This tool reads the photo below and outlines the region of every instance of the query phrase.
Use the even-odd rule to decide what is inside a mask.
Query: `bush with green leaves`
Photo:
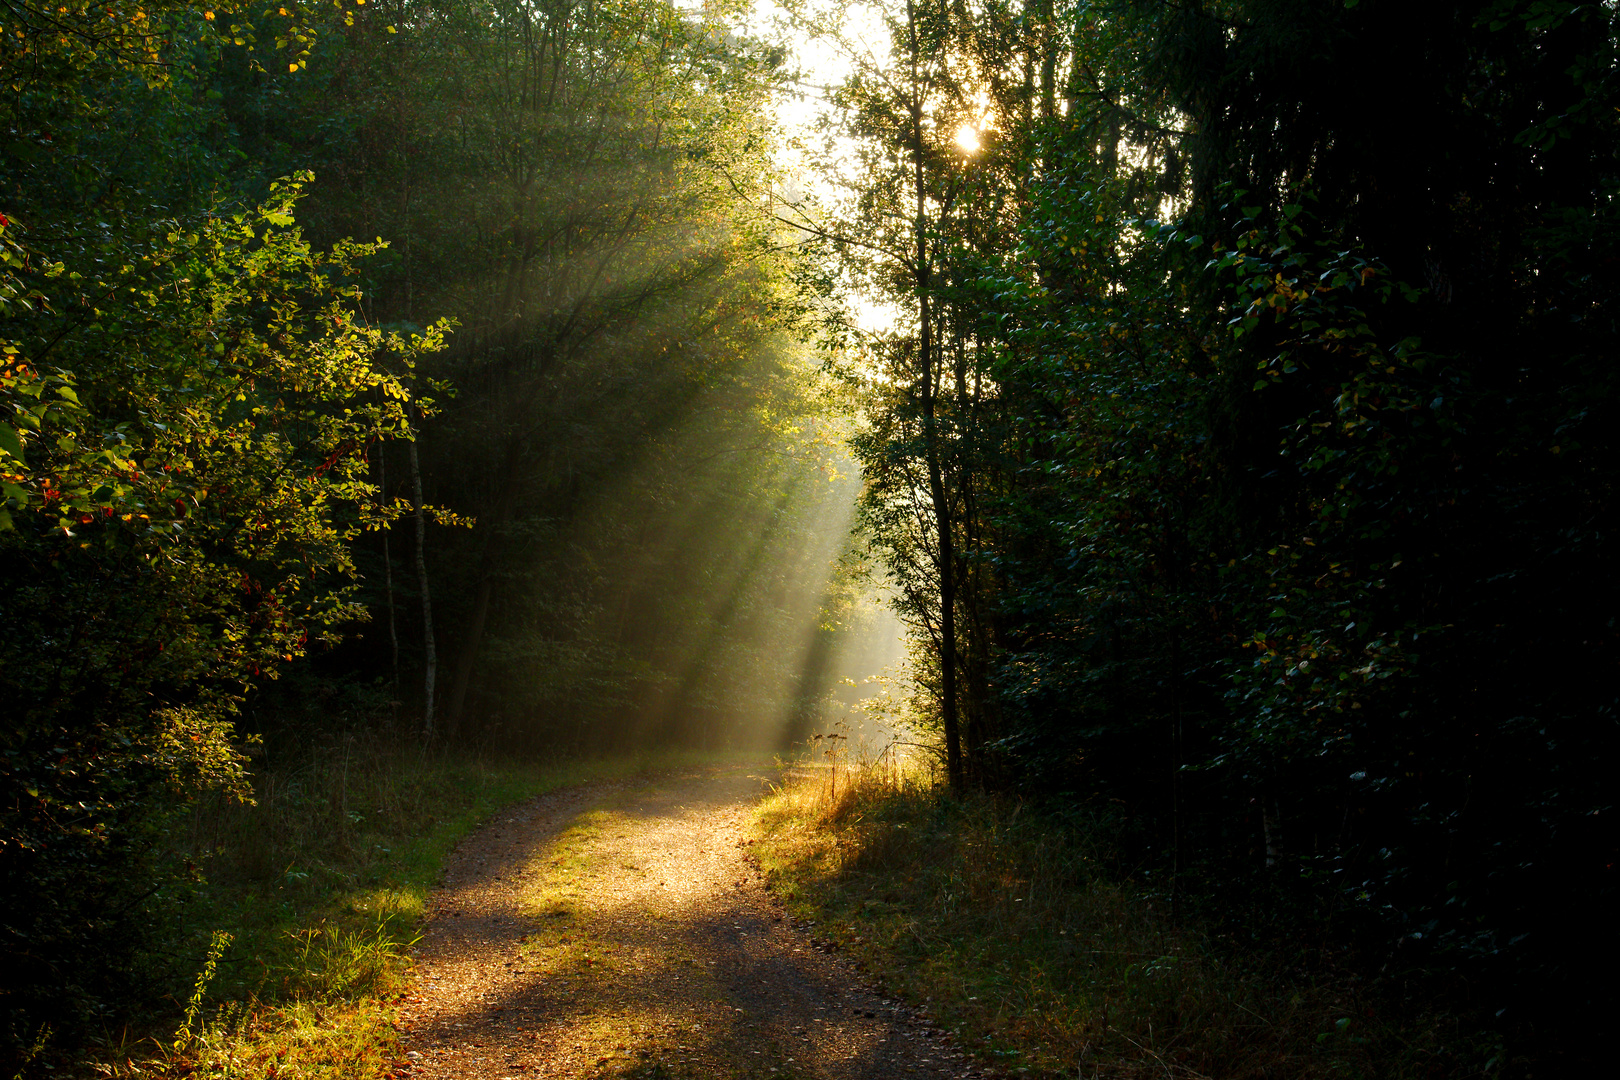
[[[362,530],[384,526],[397,510],[377,503],[366,477],[366,449],[378,440],[409,435],[410,389],[414,358],[440,346],[442,327],[408,338],[367,325],[359,311],[354,265],[374,244],[313,251],[292,221],[298,185],[289,181],[255,209],[224,208],[128,230],[112,258],[75,259],[73,251],[11,249],[0,387],[0,605],[7,630],[0,644],[0,692],[7,704],[0,740],[0,985],[14,1040],[43,1017],[72,1021],[103,1006],[110,988],[135,977],[136,950],[180,868],[163,866],[166,822],[191,796],[207,788],[246,791],[231,719],[245,691],[340,625],[365,616],[353,598],[351,546]]]

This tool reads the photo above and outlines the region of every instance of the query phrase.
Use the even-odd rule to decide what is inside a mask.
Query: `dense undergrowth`
[[[570,784],[619,777],[682,763],[680,754],[544,762],[431,752],[387,738],[349,732],[297,744],[299,749],[260,758],[252,772],[254,801],[247,805],[221,797],[200,803],[172,833],[195,873],[188,887],[161,900],[166,927],[148,961],[149,1008],[86,1048],[54,1047],[46,1030],[22,1075],[277,1077],[371,1077],[385,1075],[399,1060],[395,1009],[410,972],[409,945],[416,939],[428,894],[451,847],[474,826],[504,805]]]
[[[1142,883],[1118,864],[1109,825],[1083,812],[988,796],[952,797],[929,776],[882,759],[876,765],[794,770],[761,806],[756,819],[757,852],[774,888],[796,914],[860,959],[891,993],[926,1002],[966,1050],[1010,1070],[1054,1077],[1415,1077],[1484,1075],[1500,1068],[1500,1050],[1462,1018],[1437,1010],[1395,1008],[1330,947],[1234,941],[1205,920],[1176,909],[1168,890]]]

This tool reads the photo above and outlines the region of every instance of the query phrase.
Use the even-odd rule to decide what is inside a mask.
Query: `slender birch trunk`
[[[400,681],[399,641],[397,627],[397,616],[392,569],[390,529],[383,528],[382,535],[385,575],[385,590],[387,602],[389,639],[391,648],[391,694],[392,708],[397,710]],[[379,448],[379,483],[381,499],[385,505],[388,499],[388,491],[386,469],[386,451]]]
[[[409,460],[415,507],[415,531],[416,541],[415,562],[421,599],[424,629],[424,697],[423,730],[425,738],[430,739],[434,736],[435,690],[437,659],[429,584],[425,560],[425,529],[426,521],[417,443],[413,438],[409,445]]]

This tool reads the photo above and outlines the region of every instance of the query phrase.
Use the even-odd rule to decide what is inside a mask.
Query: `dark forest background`
[[[894,569],[953,786],[1042,791],[1120,818],[1128,871],[1158,882],[1166,899],[1208,912],[1242,939],[1335,942],[1398,994],[1448,993],[1552,1055],[1573,1054],[1613,1006],[1604,972],[1616,961],[1615,686],[1616,179],[1616,26],[1609,6],[1537,3],[1044,3],[911,3],[890,13],[893,67],[860,69],[838,94],[861,148],[859,191],[842,220],[795,218],[909,315],[909,333],[863,344],[871,421],[854,443],[866,474],[863,520]],[[954,139],[961,124],[978,128],[979,150]]]

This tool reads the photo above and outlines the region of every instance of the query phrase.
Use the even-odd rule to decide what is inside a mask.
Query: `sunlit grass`
[[[1047,1076],[1391,1077],[1429,1075],[1452,1032],[1441,1019],[1414,1017],[1397,1025],[1379,1020],[1380,1009],[1346,974],[1311,962],[1302,946],[1297,956],[1258,953],[1218,939],[1196,921],[1172,916],[1164,897],[1113,872],[1106,832],[1069,813],[1061,817],[1017,800],[948,797],[923,763],[884,758],[875,763],[819,761],[803,763],[759,806],[755,820],[756,849],[772,885],[796,916],[864,961],[888,991],[927,1005],[965,1048],[988,1062]]]

